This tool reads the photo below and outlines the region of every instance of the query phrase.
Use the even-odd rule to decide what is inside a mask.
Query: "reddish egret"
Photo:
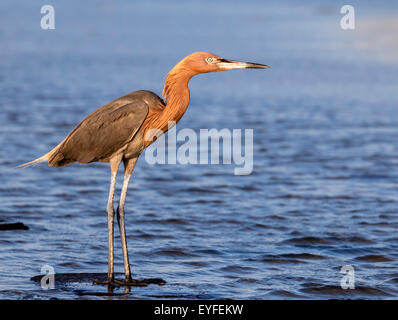
[[[178,122],[185,112],[188,106],[190,97],[188,83],[193,76],[202,73],[251,68],[260,69],[270,68],[266,65],[228,60],[207,52],[196,52],[184,58],[168,73],[163,90],[164,100],[152,92],[142,90],[133,92],[119,98],[97,109],[86,117],[62,142],[49,152],[41,157],[21,166],[28,166],[40,162],[48,161],[49,166],[62,167],[72,163],[109,162],[111,171],[111,178],[109,194],[106,212],[108,221],[108,268],[107,281],[96,283],[109,284],[138,285],[146,285],[137,280],[133,280],[131,275],[125,228],[125,215],[124,208],[129,181],[135,165],[139,156],[155,139],[145,139],[147,132],[151,129],[161,130],[164,134],[167,130],[169,121]],[[113,261],[114,249],[114,194],[117,171],[122,160],[124,165],[124,179],[118,207],[116,213],[121,238],[124,262],[125,281],[114,280],[114,265]]]

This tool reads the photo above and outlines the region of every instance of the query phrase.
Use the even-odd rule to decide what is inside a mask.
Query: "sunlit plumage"
[[[127,246],[124,217],[124,206],[130,177],[140,154],[152,143],[154,139],[147,139],[149,130],[156,129],[167,132],[169,122],[178,122],[185,112],[189,104],[190,97],[188,83],[193,76],[202,73],[251,68],[264,69],[269,67],[261,64],[228,60],[207,52],[196,52],[184,58],[168,73],[163,90],[163,99],[152,92],[143,90],[132,92],[109,103],[97,109],[86,117],[62,142],[49,152],[41,157],[21,166],[25,167],[41,162],[48,162],[49,166],[62,167],[72,163],[109,162],[111,169],[111,181],[107,208],[108,226],[108,281],[96,283],[132,285],[145,285],[146,282],[132,280]],[[113,203],[116,177],[120,162],[124,162],[124,180],[118,207],[116,212],[121,238],[124,261],[125,281],[114,280],[114,269],[113,265],[114,221],[115,212]]]

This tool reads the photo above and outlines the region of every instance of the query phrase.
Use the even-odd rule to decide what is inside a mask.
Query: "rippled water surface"
[[[353,1],[357,15],[355,31],[340,30],[340,9],[333,1],[309,2],[246,1],[230,7],[229,2],[202,1],[195,4],[167,2],[99,1],[56,3],[56,30],[40,30],[40,3],[4,0],[0,4],[0,223],[23,222],[30,230],[0,231],[0,299],[103,298],[107,288],[91,285],[90,274],[79,281],[57,282],[54,290],[45,291],[29,278],[39,274],[43,265],[50,265],[59,273],[101,273],[107,271],[107,227],[105,210],[110,172],[106,164],[74,165],[59,169],[50,168],[44,164],[28,169],[14,169],[17,165],[42,155],[59,142],[85,116],[97,107],[130,91],[148,89],[160,94],[165,75],[178,60],[193,51],[210,51],[224,57],[270,64],[269,70],[243,70],[197,76],[190,82],[191,104],[177,128],[191,128],[198,132],[202,128],[250,128],[254,130],[254,170],[250,176],[234,176],[234,165],[150,165],[141,156],[130,186],[126,207],[129,252],[135,278],[162,278],[168,282],[165,286],[150,285],[124,294],[122,289],[116,289],[114,299],[191,298],[277,299],[396,298],[398,294],[398,108],[397,3],[387,0],[373,8],[370,2]],[[341,266],[354,266],[356,289],[341,290]],[[116,232],[116,272],[123,272],[120,238]]]

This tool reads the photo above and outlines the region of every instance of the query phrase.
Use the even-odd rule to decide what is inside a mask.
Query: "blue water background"
[[[166,74],[181,58],[195,51],[209,51],[226,58],[265,63],[272,67],[267,70],[242,70],[197,76],[190,82],[191,104],[177,128],[206,129],[254,129],[254,170],[250,176],[234,176],[234,165],[150,165],[141,156],[131,182],[126,207],[129,250],[135,278],[161,277],[168,285],[137,288],[114,299],[194,298],[273,299],[397,298],[398,294],[398,88],[397,84],[398,68],[398,5],[396,1],[351,1],[356,13],[356,30],[342,30],[340,25],[342,1],[202,1],[198,2],[154,1],[26,1],[2,0],[0,4],[0,223],[24,222],[30,229],[26,231],[5,231],[0,233],[0,299],[76,299],[79,291],[106,292],[106,288],[79,283],[56,286],[55,290],[44,290],[29,278],[39,273],[43,265],[51,265],[57,273],[107,272],[107,227],[105,210],[110,172],[106,164],[74,165],[57,170],[44,165],[22,170],[14,167],[40,156],[59,143],[81,119],[96,108],[130,91],[148,89],[160,94]],[[51,3],[55,8],[56,30],[40,29],[40,6]],[[344,264],[354,266],[356,290],[340,289],[341,269]],[[116,236],[116,272],[123,272],[120,239]],[[83,298],[105,298],[94,294]]]

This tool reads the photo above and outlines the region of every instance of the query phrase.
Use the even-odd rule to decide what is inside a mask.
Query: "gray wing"
[[[131,141],[141,126],[148,114],[149,108],[146,102],[142,100],[134,101],[122,97],[96,110],[84,119],[67,137],[60,145],[57,151],[53,154],[49,160],[49,165],[57,167],[64,166],[73,162],[87,163],[107,158]]]

